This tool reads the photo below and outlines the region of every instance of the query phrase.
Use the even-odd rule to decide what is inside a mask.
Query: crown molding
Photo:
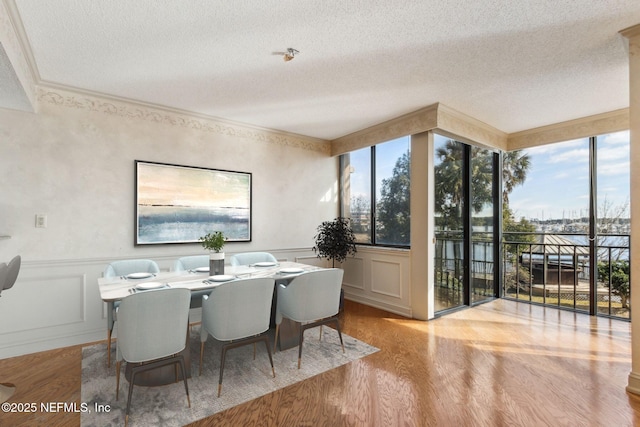
[[[396,138],[419,133],[435,128],[437,124],[438,104],[434,104],[401,116],[331,141],[331,155],[335,156]]]
[[[123,118],[129,120],[146,122],[169,126],[178,127],[221,135],[250,139],[255,141],[318,152],[330,155],[330,145],[329,141],[243,124],[199,114],[147,103],[95,93],[74,88],[65,87],[49,83],[44,83],[36,87],[37,99],[39,103],[74,109],[100,113]]]
[[[331,141],[331,155],[335,156],[403,136],[412,135],[432,130],[437,130],[448,136],[464,141],[492,148],[506,149],[507,143],[507,134],[487,124],[440,103],[436,103],[418,110],[340,138]]]
[[[10,61],[10,65],[13,69],[22,86],[25,93],[34,111],[36,104],[36,84],[38,77],[37,71],[34,67],[34,63],[28,43],[25,43],[26,37],[24,34],[24,29],[15,4],[14,0],[2,0],[0,3],[0,41]]]
[[[480,144],[488,148],[506,150],[507,146],[507,134],[479,120],[439,103],[438,111],[437,126],[437,130],[463,142],[468,142],[474,144]]]
[[[632,39],[636,37],[640,36],[640,23],[635,25],[627,28],[620,31],[618,32],[622,35],[628,39]]]
[[[629,108],[622,109],[550,125],[510,134],[508,140],[508,149],[509,151],[576,139],[620,131],[629,129]]]

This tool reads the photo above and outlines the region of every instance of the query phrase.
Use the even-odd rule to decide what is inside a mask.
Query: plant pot
[[[224,274],[225,253],[221,252],[210,252],[209,270],[209,275],[220,275]]]

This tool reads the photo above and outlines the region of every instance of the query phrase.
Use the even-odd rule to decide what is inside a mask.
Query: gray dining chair
[[[15,283],[17,279],[21,265],[21,256],[17,255],[9,262],[8,267],[8,273],[3,286],[3,290],[10,289]]]
[[[178,379],[178,366],[182,375],[189,408],[190,402],[184,356],[180,353],[186,348],[190,295],[190,290],[183,288],[172,288],[139,292],[128,296],[122,299],[118,312],[117,332],[118,336],[116,348],[116,401],[119,395],[119,385],[121,365],[122,361],[132,364],[131,375],[125,417],[125,426],[128,422],[132,394],[137,374],[142,372],[164,366],[176,365],[176,383]]]
[[[0,263],[0,295],[1,297],[1,293],[4,289],[4,285],[7,283],[7,279],[9,272],[9,267],[6,263],[2,262],[4,263]]]
[[[264,341],[272,368],[272,373],[275,378],[275,371],[270,347],[266,333],[269,328],[272,301],[275,279],[265,278],[251,278],[224,283],[214,288],[208,297],[203,297],[202,310],[201,345],[199,374],[201,375],[203,363],[204,345],[209,335],[213,336],[216,340],[224,342],[221,352],[218,391],[218,398],[221,393],[226,353],[230,349],[253,343],[255,356],[255,342]]]
[[[338,317],[342,282],[344,271],[341,269],[333,268],[304,273],[294,278],[288,285],[278,283],[277,294],[275,343],[274,348],[277,348],[279,331],[283,318],[287,318],[296,322],[300,323],[299,340],[298,368],[300,370],[304,331],[310,328],[327,324],[335,324],[340,340],[343,353],[344,347]]]
[[[133,259],[129,260],[121,260],[112,262],[105,267],[104,277],[113,277],[124,276],[135,273],[150,273],[155,274],[160,272],[158,265],[155,261],[147,259]]]
[[[267,252],[247,252],[233,255],[230,260],[230,266],[249,265],[254,264],[260,262],[277,262],[277,259],[271,254]]]
[[[155,261],[146,259],[135,259],[131,260],[121,260],[112,262],[106,266],[103,276],[106,278],[121,277],[136,273],[150,273],[155,274],[160,272],[158,265]],[[111,349],[112,333],[116,320],[117,310],[119,302],[107,302],[107,366],[110,367],[111,355]]]
[[[18,255],[13,258],[8,264],[4,263],[0,263],[0,295],[4,289],[5,290],[12,288],[17,279],[21,265],[21,257]],[[15,392],[16,388],[14,384],[8,383],[0,383],[0,403],[5,403]]]
[[[174,264],[174,271],[178,272],[185,271],[193,270],[197,268],[209,267],[209,255],[198,255],[194,256],[188,256],[182,257],[176,260]]]

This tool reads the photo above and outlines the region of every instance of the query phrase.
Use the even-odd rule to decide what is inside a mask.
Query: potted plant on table
[[[202,244],[203,248],[210,251],[210,261],[209,265],[210,269],[210,274],[215,275],[220,274],[224,274],[224,266],[225,254],[221,251],[224,246],[226,240],[223,233],[219,231],[214,231],[203,236],[199,239]]]

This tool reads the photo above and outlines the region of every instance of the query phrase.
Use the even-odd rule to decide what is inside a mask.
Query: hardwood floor
[[[378,353],[197,422],[190,426],[553,426],[623,426],[640,425],[640,398],[624,392],[631,363],[630,323],[501,300],[497,300],[478,307],[464,310],[427,322],[411,320],[346,300],[343,327],[344,332],[380,348]],[[81,347],[77,346],[19,357],[0,360],[0,380],[18,385],[11,403],[80,402]],[[0,414],[0,426],[79,426],[79,413],[37,413]]]

